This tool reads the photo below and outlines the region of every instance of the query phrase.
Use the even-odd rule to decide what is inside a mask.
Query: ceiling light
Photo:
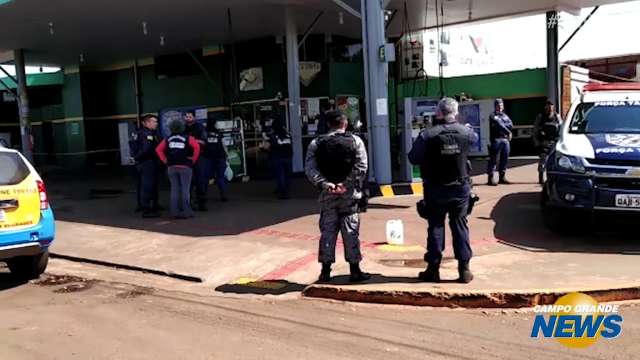
[[[84,63],[85,61],[84,54],[81,53],[79,56],[79,59],[80,63]]]
[[[147,22],[143,21],[142,24],[142,30],[144,35],[148,35]]]
[[[53,22],[49,22],[48,24],[49,28],[49,31],[50,35],[54,35],[55,31],[54,30],[54,26]]]
[[[160,46],[164,46],[165,44],[165,38],[164,36],[160,36]]]
[[[342,25],[344,24],[344,14],[343,12],[339,12],[339,24]]]

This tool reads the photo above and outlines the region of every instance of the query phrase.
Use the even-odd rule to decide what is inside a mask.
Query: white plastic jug
[[[404,245],[404,229],[403,224],[401,220],[389,220],[386,224],[386,239],[388,244],[393,245]]]

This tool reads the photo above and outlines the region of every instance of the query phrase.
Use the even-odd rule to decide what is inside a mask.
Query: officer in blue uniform
[[[211,170],[208,166],[208,163],[203,156],[200,156],[197,161],[193,169],[192,188],[195,188],[196,196],[196,211],[208,211],[207,202],[208,184],[211,172]],[[187,111],[184,113],[185,129],[185,133],[189,136],[193,136],[200,146],[201,155],[205,148],[207,139],[207,132],[205,127],[196,121],[195,115],[195,111]]]
[[[268,134],[269,142],[269,153],[270,161],[276,181],[276,192],[279,198],[283,200],[289,198],[289,178],[292,171],[292,159],[293,153],[292,140],[290,135],[282,122],[283,121],[274,121],[272,131]]]
[[[469,241],[469,233],[467,218],[471,188],[468,167],[468,156],[471,147],[477,140],[477,136],[470,126],[465,126],[457,122],[458,104],[453,98],[444,98],[438,103],[437,118],[433,127],[423,130],[414,143],[408,156],[411,163],[420,166],[424,189],[424,213],[428,223],[427,251],[424,258],[428,265],[426,271],[419,273],[419,279],[429,282],[440,282],[439,269],[445,245],[445,219],[448,214],[452,234],[455,257],[458,261],[459,276],[458,281],[462,283],[468,283],[474,278],[468,266],[472,253]]]
[[[135,138],[135,145],[133,151],[133,155],[139,175],[139,205],[142,212],[142,216],[146,218],[159,217],[161,208],[158,204],[158,189],[161,166],[155,150],[159,143],[159,139],[157,131],[158,121],[156,117],[152,115],[144,115],[141,120],[141,127],[137,132]]]
[[[205,167],[210,170],[208,179],[214,178],[220,194],[220,199],[223,203],[228,201],[226,195],[226,184],[225,173],[227,165],[228,155],[223,140],[224,135],[216,126],[217,119],[208,119],[207,124],[207,136],[203,160],[206,164]]]
[[[494,101],[495,111],[489,116],[490,128],[490,137],[491,143],[489,147],[490,158],[487,169],[488,179],[488,185],[493,186],[497,185],[494,178],[495,166],[498,165],[499,179],[499,184],[511,184],[506,178],[506,173],[510,151],[510,142],[512,138],[513,124],[512,120],[504,113],[504,101],[499,98]],[[498,156],[501,158],[498,164]]]

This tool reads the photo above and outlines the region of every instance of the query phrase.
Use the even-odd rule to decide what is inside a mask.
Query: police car
[[[640,217],[640,83],[606,83],[585,85],[580,101],[573,104],[563,125],[559,141],[547,160],[547,178],[542,195],[542,204],[547,224],[553,229],[560,230],[568,225],[565,219],[580,212],[592,215],[599,212],[620,214],[635,213]],[[592,218],[583,216],[582,220],[587,220]]]
[[[55,237],[55,228],[53,212],[49,205],[45,186],[41,178],[30,163],[18,151],[0,147],[0,203],[0,262],[6,262],[12,274],[19,278],[30,279],[36,278],[45,271],[48,261],[48,250]]]

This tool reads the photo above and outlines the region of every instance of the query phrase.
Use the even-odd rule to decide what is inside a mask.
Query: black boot
[[[496,183],[493,175],[491,174],[492,175],[488,175],[488,180],[487,184],[490,186],[497,186],[497,183]]]
[[[469,263],[468,261],[466,262],[459,262],[458,269],[459,273],[459,277],[458,282],[461,283],[466,283],[464,284],[470,283],[473,279],[473,275],[469,267]]]
[[[420,272],[417,279],[427,282],[439,283],[440,281],[439,264],[429,264],[424,272]]]
[[[539,184],[544,184],[544,174],[543,172],[539,172],[538,181]]]
[[[352,263],[354,264],[350,264],[350,282],[360,282],[368,280],[371,278],[371,275],[362,271],[360,268],[359,263]]]
[[[321,273],[319,277],[318,282],[322,283],[329,282],[331,279],[331,264],[329,263],[323,263]]]
[[[499,184],[509,185],[512,183],[506,179],[506,175],[507,174],[501,173],[499,179]]]

